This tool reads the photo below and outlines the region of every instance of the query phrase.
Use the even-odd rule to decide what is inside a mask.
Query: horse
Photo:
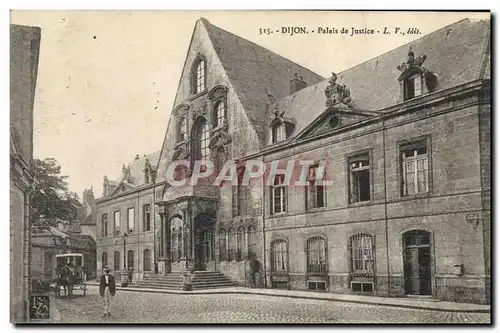
[[[64,290],[64,295],[66,298],[66,294],[70,298],[72,298],[73,292],[73,287],[77,281],[77,277],[74,269],[66,265],[60,269],[57,273],[56,282],[56,298],[60,298],[60,287],[62,286]]]

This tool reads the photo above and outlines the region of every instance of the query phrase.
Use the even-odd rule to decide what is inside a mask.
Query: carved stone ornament
[[[173,156],[173,160],[185,160],[189,158],[190,154],[189,148],[186,142],[184,142],[175,147],[174,155]]]
[[[192,113],[192,117],[193,121],[197,119],[199,117],[205,117],[203,118],[207,119],[207,109],[204,105],[203,107],[198,107],[194,109]]]
[[[277,121],[275,120],[283,121],[284,119],[284,115],[286,111],[287,110],[279,110],[279,105],[276,105],[272,114],[270,115],[271,123],[275,123]]]
[[[215,101],[224,98],[227,94],[228,88],[224,86],[220,85],[218,85],[212,89],[208,94],[208,99],[212,101]]]
[[[408,56],[407,61],[397,66],[397,69],[401,71],[402,73],[399,78],[400,81],[405,78],[410,74],[414,72],[425,73],[429,71],[423,67],[422,66],[422,65],[425,61],[427,57],[426,55],[422,54],[416,58],[414,52],[410,50]]]
[[[336,107],[334,106],[340,107],[344,106],[345,107],[352,108],[353,106],[352,100],[350,96],[350,92],[349,88],[345,85],[340,84],[336,83],[337,79],[337,75],[332,72],[332,76],[329,81],[329,85],[325,90],[326,101],[325,104],[328,107]]]
[[[222,146],[226,148],[228,144],[232,141],[232,139],[228,132],[228,127],[226,122],[222,128],[215,132],[210,140],[209,144],[209,148],[213,150],[218,148]]]

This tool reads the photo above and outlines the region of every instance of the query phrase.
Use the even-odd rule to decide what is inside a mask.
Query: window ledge
[[[350,203],[349,202],[348,207],[352,207],[367,206],[371,205],[373,203],[372,200],[368,200],[370,201],[365,201]]]
[[[200,92],[197,93],[192,95],[192,96],[189,97],[189,100],[193,100],[207,93],[207,88],[206,88]]]
[[[275,217],[284,217],[288,215],[286,211],[285,212],[275,213],[269,214],[269,216],[270,218]]]
[[[311,208],[306,209],[306,212],[308,212],[312,213],[324,211],[328,210],[329,209],[325,206],[321,207],[317,207]]]
[[[400,200],[409,200],[420,199],[431,198],[430,191],[428,192],[424,192],[408,195],[401,195]]]

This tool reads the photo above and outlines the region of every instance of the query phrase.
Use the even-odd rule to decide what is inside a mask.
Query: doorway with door
[[[403,235],[404,247],[404,270],[405,292],[408,295],[432,295],[431,256],[431,252],[430,233],[424,230],[413,230],[407,232]]]
[[[194,241],[194,262],[195,270],[200,271],[212,271],[214,268],[215,259],[214,254],[214,235],[215,219],[205,214],[200,214],[195,218]]]

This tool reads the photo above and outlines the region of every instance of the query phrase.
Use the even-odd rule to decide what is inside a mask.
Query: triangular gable
[[[128,183],[124,181],[121,181],[113,191],[110,195],[110,197],[112,197],[116,195],[127,191],[130,190],[136,189],[136,186],[132,184]]]
[[[337,130],[378,115],[376,112],[331,107],[328,108],[315,119],[311,124],[307,126],[299,133],[298,133],[293,141],[298,141],[335,131]]]

